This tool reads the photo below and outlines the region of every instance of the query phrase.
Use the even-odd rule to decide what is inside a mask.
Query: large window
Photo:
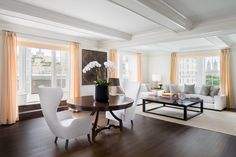
[[[193,57],[195,56],[183,57],[178,57],[178,62],[177,60],[178,66],[178,83],[182,85],[185,84],[189,84],[193,83],[197,85],[197,86],[206,85],[219,85],[220,83],[220,57],[216,55],[212,56],[206,56],[198,57],[200,56]]]
[[[69,82],[69,57],[68,53],[64,50],[60,50],[52,48],[51,49],[46,46],[44,49],[41,44],[40,48],[31,46],[23,45],[18,45],[17,49],[18,67],[18,73],[17,77],[18,81],[18,93],[25,93],[27,96],[27,102],[39,101],[38,92],[38,86],[57,87],[61,87],[64,92],[64,99],[68,96],[69,85],[68,80]]]
[[[120,70],[120,78],[129,80],[130,81],[137,81],[137,55],[135,54],[121,53],[120,56],[119,64]]]

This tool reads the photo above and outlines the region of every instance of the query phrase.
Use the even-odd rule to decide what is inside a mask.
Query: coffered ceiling
[[[135,46],[130,48],[134,51],[136,51],[141,49],[147,52],[153,52],[153,50],[159,52],[157,51],[166,52],[190,52],[194,51],[199,52],[197,51],[212,50],[217,50],[231,46],[225,43],[227,42],[216,36],[210,36],[212,37],[198,38],[190,39],[174,41],[170,42],[165,42],[156,44],[152,44],[143,46]]]
[[[0,0],[0,27],[3,29],[8,29],[26,33],[26,29],[21,28],[28,28],[29,33],[36,34],[33,32],[50,32],[75,38],[83,38],[97,41],[100,48],[115,48],[128,51],[187,51],[205,49],[218,49],[233,46],[236,42],[236,0],[128,0],[37,0]]]
[[[177,10],[179,11],[187,17],[191,19],[196,25],[204,21],[215,19],[223,18],[236,15],[236,8],[235,10],[236,5],[236,1],[234,0],[165,0],[168,4],[172,6]]]

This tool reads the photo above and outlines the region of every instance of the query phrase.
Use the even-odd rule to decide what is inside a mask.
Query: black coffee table
[[[158,96],[157,97],[153,96],[149,96],[142,98],[143,100],[143,105],[142,103],[143,108],[143,112],[159,115],[167,117],[169,117],[182,120],[188,120],[202,113],[203,113],[203,100],[195,98],[189,98],[182,101],[180,100],[175,100],[171,98],[165,98]],[[151,112],[150,111],[156,110],[164,107],[167,107],[174,108],[178,109],[183,110],[183,118],[176,117],[169,115],[159,113]],[[163,104],[163,106],[160,106],[152,108],[147,110],[146,108],[146,104],[147,106],[149,102],[160,103],[158,104]],[[195,107],[193,106],[197,104],[200,104],[200,111],[197,110],[189,109],[189,107]],[[196,114],[190,116],[187,112],[189,111],[194,112],[196,112]]]

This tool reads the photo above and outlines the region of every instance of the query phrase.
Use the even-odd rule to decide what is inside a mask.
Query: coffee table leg
[[[143,112],[146,112],[146,104],[144,99],[143,102]]]
[[[200,106],[201,110],[201,113],[203,113],[203,102],[202,100],[200,104],[201,108]]]
[[[188,107],[184,106],[184,120],[187,120],[187,108]]]
[[[96,132],[98,121],[99,115],[99,111],[97,111],[96,114],[95,120],[93,125],[92,132],[92,138],[93,142],[95,142],[95,138],[97,134],[97,130]]]

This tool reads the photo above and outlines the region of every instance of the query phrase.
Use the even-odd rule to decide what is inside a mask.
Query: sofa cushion
[[[153,91],[154,92],[140,92],[140,93],[139,97],[142,98],[150,96],[156,96],[157,94],[157,93]]]
[[[175,94],[180,93],[180,91],[178,85],[174,84],[170,84],[169,86],[170,90],[170,93]]]
[[[219,94],[220,88],[216,86],[211,86],[210,92],[210,96],[214,97],[215,96]]]
[[[186,94],[186,97],[189,98],[196,98],[197,97],[203,100],[204,103],[214,103],[214,97],[201,95],[199,94]]]
[[[148,92],[149,90],[149,93],[152,89],[151,88],[151,84],[146,84],[146,88]]]
[[[140,92],[147,92],[152,90],[150,89],[149,88],[149,84],[145,83],[142,83],[140,87]]]
[[[210,92],[211,86],[203,85],[201,89],[200,94],[205,96],[209,96]]]
[[[195,89],[193,88],[195,88],[195,84],[190,84],[192,85],[188,84],[185,84],[184,87],[184,93],[187,94],[194,94],[195,93]]]

